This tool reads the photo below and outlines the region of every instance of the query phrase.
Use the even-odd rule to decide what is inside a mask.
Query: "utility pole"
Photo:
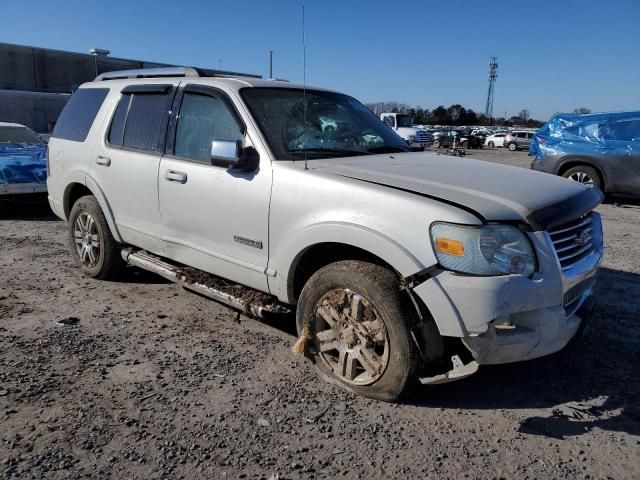
[[[273,50],[270,50],[269,55],[269,78],[272,79],[273,77]]]
[[[489,84],[487,97],[485,111],[485,116],[488,117],[490,126],[492,123],[494,98],[495,82],[497,78],[497,70],[498,68],[497,57],[493,56],[490,58],[489,69]]]

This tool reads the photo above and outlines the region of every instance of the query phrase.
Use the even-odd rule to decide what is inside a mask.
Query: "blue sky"
[[[268,50],[274,50],[274,75],[299,82],[303,81],[301,5],[306,5],[307,83],[342,90],[365,102],[392,100],[430,108],[457,103],[483,112],[487,86],[487,67],[490,55],[497,55],[499,64],[494,114],[511,116],[526,107],[534,118],[546,119],[555,111],[569,111],[582,105],[595,111],[640,109],[640,0],[578,1],[423,1],[344,0],[166,1],[139,0],[96,2],[69,0],[59,2],[26,0],[0,0],[2,23],[0,41],[84,52],[93,47],[110,49],[113,56],[163,62],[268,74]]]

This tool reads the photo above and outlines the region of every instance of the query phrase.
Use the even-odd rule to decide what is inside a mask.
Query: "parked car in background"
[[[508,133],[505,137],[504,142],[504,146],[508,148],[511,151],[515,151],[525,149],[529,149],[533,135],[533,132],[525,131],[513,131]]]
[[[426,132],[426,130],[420,128],[416,128],[413,124],[413,119],[410,114],[396,113],[380,113],[380,119],[388,126],[392,129],[412,147],[418,147],[422,149],[427,146],[432,145],[433,137]]]
[[[46,182],[46,166],[47,149],[46,145],[37,134],[27,127],[21,124],[0,122],[0,201],[22,201],[45,200],[47,191]]]
[[[487,146],[491,148],[498,147],[503,147],[506,135],[506,133],[496,133],[486,137],[485,142],[485,146]]]
[[[599,188],[606,193],[625,193],[640,195],[640,111],[633,112],[603,113],[584,115],[562,114],[553,118],[536,132],[532,141],[529,154],[535,157],[531,165],[532,169],[563,176],[586,185]]]
[[[456,147],[460,147],[465,149],[470,148],[483,148],[484,142],[484,137],[468,134],[464,131],[451,129],[452,130],[443,130],[434,138],[433,147],[437,148],[444,147],[452,147],[455,141]]]

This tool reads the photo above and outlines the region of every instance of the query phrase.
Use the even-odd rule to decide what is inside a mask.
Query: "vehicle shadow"
[[[630,195],[612,194],[606,195],[604,203],[607,204],[611,204],[618,207],[625,208],[632,208],[640,206],[640,197]]]
[[[559,438],[581,434],[594,428],[640,435],[640,407],[636,401],[640,396],[640,332],[637,321],[640,311],[640,275],[603,268],[600,272],[596,288],[597,310],[582,340],[553,355],[522,363],[481,367],[478,373],[468,379],[444,385],[419,387],[405,402],[419,406],[478,410],[489,409],[525,410],[530,409],[547,409],[547,414],[525,418],[517,429],[523,433]]]
[[[23,204],[19,203],[0,202],[0,220],[16,220],[39,221],[59,221],[59,220],[52,211],[46,199],[40,202],[28,203]]]

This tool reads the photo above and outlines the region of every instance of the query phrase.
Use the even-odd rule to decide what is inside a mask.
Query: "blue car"
[[[47,147],[37,134],[24,125],[0,122],[0,201],[12,200],[19,201],[39,200],[46,198],[47,156]]]
[[[640,195],[640,111],[589,114],[585,115],[561,114],[554,117],[536,132],[530,146],[529,155],[535,157],[530,165],[532,169],[563,176],[591,187],[596,187],[607,193],[622,193]]]

